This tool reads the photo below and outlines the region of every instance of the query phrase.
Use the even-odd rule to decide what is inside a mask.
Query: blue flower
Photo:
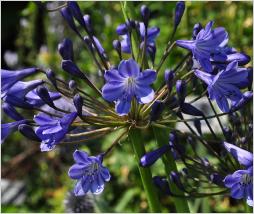
[[[240,109],[250,101],[252,100],[253,96],[253,92],[251,91],[247,91],[243,93],[243,97],[237,102],[232,102],[232,104],[231,111],[235,111]]]
[[[102,165],[102,155],[95,156],[91,156],[89,157],[87,153],[82,151],[76,150],[73,155],[74,159],[76,163],[70,168],[68,173],[69,177],[73,179],[78,180],[74,189],[74,193],[76,196],[80,196],[84,195],[90,191],[91,193],[96,194],[100,194],[104,189],[104,183],[109,181],[110,179],[110,174],[108,169]]]
[[[226,61],[227,57],[223,50],[228,41],[228,34],[225,30],[224,28],[220,27],[213,29],[212,28],[214,22],[210,21],[206,26],[204,30],[203,28],[197,35],[195,40],[177,40],[176,43],[179,46],[187,49],[191,51],[192,51],[194,57],[200,64],[203,69],[207,72],[211,73],[212,71],[212,65],[210,61],[210,58],[215,59],[213,60],[222,62]]]
[[[238,68],[238,62],[234,61],[227,65],[227,66],[225,70],[220,71],[217,75],[213,75],[197,70],[195,71],[195,75],[199,78],[203,80],[208,86],[208,91],[210,99],[216,101],[220,109],[224,112],[229,112],[230,108],[227,99],[229,99],[234,102],[239,102],[243,96],[240,90],[240,88],[246,87],[248,84],[248,70],[244,68]]]
[[[33,106],[29,103],[27,102],[26,97],[27,93],[34,89],[38,86],[44,83],[42,80],[32,80],[34,81],[25,82],[19,81],[6,91],[6,93],[2,94],[2,99],[6,102],[14,106],[22,108],[32,108]]]
[[[225,186],[231,189],[231,197],[238,199],[242,199],[243,198],[247,199],[247,203],[249,206],[253,206],[253,154],[234,145],[224,142],[224,145],[228,152],[232,154],[234,158],[238,160],[240,164],[244,165],[247,169],[234,171],[234,173],[226,176],[224,180],[224,182]]]
[[[130,38],[127,30],[127,26],[125,24],[121,24],[120,26],[119,24],[117,31],[118,35],[121,35],[123,40],[122,39],[121,44],[122,52],[127,53],[131,53],[131,51]],[[156,49],[152,48],[154,47],[155,47],[155,40],[158,35],[159,35],[160,31],[160,29],[156,27],[152,27],[147,29],[147,52],[151,55],[155,54],[151,51]],[[141,42],[141,47],[142,47],[144,42],[145,36],[145,26],[143,22],[140,22],[139,24],[139,28],[138,28],[141,38],[142,44]],[[150,46],[151,48],[149,48]]]
[[[21,124],[25,124],[28,122],[25,120],[21,120],[17,121],[4,124],[1,124],[1,143],[3,143],[8,136],[12,133],[18,130],[19,125]]]
[[[148,103],[152,101],[154,96],[154,90],[149,86],[154,82],[156,78],[156,71],[148,69],[141,72],[138,64],[132,59],[128,60],[122,60],[119,65],[117,70],[113,69],[106,71],[104,76],[107,82],[102,89],[102,94],[104,98],[109,101],[116,101],[116,112],[120,115],[125,115],[129,113],[132,99],[135,96],[139,103]]]
[[[39,70],[36,68],[29,68],[27,69],[20,70],[14,71],[12,71],[1,69],[1,92],[3,97],[4,95],[8,90],[10,88],[16,83],[21,80],[33,74]]]
[[[40,148],[41,148],[41,151],[49,151],[51,150],[64,139],[65,135],[68,133],[69,129],[70,126],[77,116],[77,112],[72,112],[74,113],[66,114],[61,118],[53,118],[43,113],[40,113],[34,117],[34,120],[39,126],[35,131],[38,137],[42,140]]]

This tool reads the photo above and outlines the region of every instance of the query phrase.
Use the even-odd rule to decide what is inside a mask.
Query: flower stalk
[[[165,170],[168,177],[170,173],[172,171],[178,172],[177,171],[177,166],[173,157],[170,151],[168,151],[163,156],[162,160],[164,164]],[[164,134],[169,132],[169,130],[153,127],[153,131],[158,145],[160,147],[168,144],[168,138],[167,134]],[[176,211],[182,213],[187,213],[191,212],[189,211],[188,200],[187,202],[186,198],[178,198],[174,197],[173,199],[175,204]],[[174,193],[178,195],[183,195],[183,192],[172,182],[168,178],[169,182],[170,190]]]
[[[147,198],[148,202],[151,212],[161,212],[159,200],[153,184],[151,172],[149,168],[144,168],[139,165],[140,160],[141,158],[145,153],[145,148],[141,140],[140,139],[141,135],[141,131],[137,129],[131,129],[129,133],[129,139],[133,147],[135,157],[138,167],[140,173],[143,186],[146,193]]]

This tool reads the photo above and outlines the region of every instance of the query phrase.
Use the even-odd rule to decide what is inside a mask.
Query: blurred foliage
[[[68,36],[74,43],[75,60],[82,70],[91,75],[91,80],[100,86],[104,83],[98,80],[101,75],[96,68],[78,37],[74,34],[64,21],[59,12],[47,12],[44,7],[46,3],[48,8],[55,8],[64,2],[35,2],[20,3],[16,2],[2,2],[2,57],[3,67],[12,69],[16,69],[21,67],[38,66],[46,68],[51,68],[66,79],[71,77],[60,69],[61,60],[57,50],[58,43]],[[92,141],[84,145],[76,145],[60,146],[52,152],[42,153],[37,149],[17,165],[9,169],[7,173],[1,175],[6,178],[16,180],[23,180],[26,184],[26,200],[21,206],[7,205],[2,205],[2,212],[64,212],[64,206],[63,201],[68,191],[73,188],[74,182],[68,178],[67,172],[69,167],[73,163],[72,154],[76,148],[81,148],[91,154],[97,154],[109,146],[116,137],[116,134],[112,134],[100,140]],[[209,20],[214,20],[216,26],[224,26],[229,34],[229,44],[238,50],[246,53],[252,57],[252,37],[253,33],[252,2],[195,2],[187,1],[186,6],[186,11],[175,37],[177,39],[184,39],[191,38],[193,25],[199,21],[204,27]],[[139,176],[138,170],[134,161],[132,149],[127,140],[123,140],[120,144],[104,162],[110,169],[112,176],[110,183],[106,184],[105,191],[100,195],[93,198],[96,212],[147,212],[148,206]],[[115,31],[116,27],[124,21],[119,2],[78,2],[84,14],[91,14],[95,34],[101,42],[107,53],[111,63],[118,64],[119,60],[116,53],[112,47],[112,41],[118,37]],[[140,21],[139,7],[145,3],[152,10],[152,19],[149,26],[158,26],[161,30],[160,35],[157,40],[157,54],[155,63],[158,63],[173,27],[173,15],[175,2],[134,2],[133,12]],[[190,201],[191,212],[244,212],[244,206],[238,201],[225,196],[216,196],[205,200],[199,199]],[[2,146],[2,172],[9,167],[9,163],[20,154],[33,147],[37,148],[40,146],[23,138],[17,133],[10,137]],[[179,61],[186,51],[176,47],[165,64],[163,68],[171,68]],[[18,57],[18,62],[12,65],[4,61],[4,55],[7,50],[13,51]],[[172,210],[172,198],[166,197],[160,193],[160,199],[164,208],[163,213]],[[145,131],[144,138],[148,151],[156,147],[149,131]],[[163,164],[159,160],[153,167],[154,175],[163,175]],[[3,122],[8,118],[2,117]],[[161,73],[161,80],[164,74]],[[210,210],[205,209],[210,206]]]

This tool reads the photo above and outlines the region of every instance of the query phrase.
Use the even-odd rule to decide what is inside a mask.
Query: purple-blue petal
[[[137,77],[139,75],[140,71],[140,70],[139,66],[135,60],[131,59],[127,60],[122,60],[119,65],[118,68],[119,74],[124,77]]]
[[[137,84],[140,85],[149,85],[153,83],[156,79],[156,73],[155,71],[150,69],[147,69],[143,71],[136,80]]]
[[[73,157],[76,163],[83,164],[87,162],[88,154],[85,152],[78,150],[77,150],[73,153]]]
[[[124,91],[124,83],[116,82],[108,82],[110,83],[106,83],[103,87],[102,90],[102,94],[103,98],[109,101],[114,101],[121,97],[123,95]]]
[[[233,156],[233,157],[239,161],[239,163],[243,165],[249,167],[247,166],[252,166],[253,162],[253,154],[232,144],[225,142],[224,141],[224,146],[228,152],[230,152]]]
[[[116,108],[116,112],[121,116],[126,115],[129,113],[131,105],[131,101],[127,99],[122,99],[121,101],[121,99],[117,101],[115,108]]]
[[[84,165],[76,164],[75,164],[72,166],[71,167],[68,172],[69,177],[73,179],[79,179],[83,177],[84,173]]]

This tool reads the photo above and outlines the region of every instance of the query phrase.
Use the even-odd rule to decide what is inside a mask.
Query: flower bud
[[[151,59],[152,63],[154,63],[156,52],[156,47],[154,43],[151,43],[147,45],[147,52],[148,52]]]
[[[60,11],[60,12],[63,17],[67,22],[70,28],[79,35],[81,36],[76,27],[72,14],[69,8],[70,7],[64,7],[66,8],[62,8]]]
[[[196,119],[194,121],[194,125],[201,137],[202,133],[201,124],[200,120]]]
[[[177,107],[178,107],[179,103],[177,98],[175,97],[177,96],[174,96],[170,98],[167,102],[169,109],[173,109]]]
[[[70,80],[68,86],[69,84],[69,89],[74,90],[72,91],[76,90],[77,86],[76,82],[74,80]]]
[[[69,1],[67,2],[68,6],[68,7],[72,14],[79,23],[81,25],[84,27],[85,27],[85,23],[83,19],[83,18],[79,5],[78,6],[77,2],[73,1]]]
[[[142,5],[141,7],[141,11],[140,9],[142,17],[145,27],[147,28],[150,16],[150,12],[149,8],[145,5]]]
[[[171,148],[167,145],[163,146],[153,151],[146,153],[140,160],[140,164],[142,167],[146,167],[150,166],[156,162],[162,155],[170,149]]]
[[[52,99],[51,98],[47,89],[47,88],[41,85],[42,86],[38,86],[36,90],[37,95],[41,98],[41,100],[51,107],[54,108],[55,108],[55,106]]]
[[[86,28],[88,34],[93,35],[93,31],[91,19],[90,15],[87,14],[83,16],[83,18]]]
[[[185,154],[185,148],[179,143],[177,135],[175,131],[171,131],[173,132],[170,132],[169,137],[169,145],[171,149],[172,152],[175,152],[176,149],[177,153],[174,155],[176,160],[177,158],[178,160],[178,156],[181,155]],[[179,155],[176,154],[178,153]]]
[[[204,114],[202,112],[192,105],[188,103],[183,103],[181,106],[181,111],[185,114],[196,116],[203,116]]]
[[[33,140],[34,141],[41,142],[41,140],[36,134],[31,126],[24,124],[22,124],[18,126],[18,129],[21,134],[29,139]]]
[[[116,30],[117,34],[120,35],[124,35],[128,33],[128,29],[126,24],[125,23],[123,24],[118,25],[117,29]]]
[[[165,104],[161,101],[157,100],[152,106],[152,109],[150,115],[150,120],[152,121],[156,121],[161,115],[161,114],[163,111],[165,107]]]
[[[57,87],[57,86],[55,74],[51,69],[47,69],[46,71],[46,75],[49,81],[53,84],[56,89]]]
[[[73,61],[69,60],[62,60],[62,65],[61,65],[63,70],[64,70],[70,74],[77,77],[82,78],[82,79],[86,77],[85,76],[80,70],[78,67]]]
[[[83,102],[83,98],[78,94],[76,94],[73,99],[74,106],[76,107],[77,112],[79,116],[82,116],[82,112]]]
[[[172,195],[171,191],[170,190],[169,184],[166,178],[164,178],[159,176],[155,176],[152,178],[153,180],[154,185],[158,188],[164,193],[168,195]]]
[[[173,81],[175,77],[175,74],[173,70],[166,69],[164,75],[164,76],[167,86],[169,93],[169,95],[171,91],[173,86]]]
[[[176,85],[176,90],[180,105],[184,102],[186,96],[187,90],[186,85],[186,81],[184,80],[177,80]]]
[[[74,57],[73,48],[73,44],[71,40],[67,38],[63,40],[63,42],[58,44],[58,50],[60,54],[64,60],[72,60],[73,62]]]
[[[14,120],[19,121],[17,120],[22,120],[25,118],[19,114],[13,106],[7,103],[3,103],[2,108],[5,114],[7,115]]]
[[[171,170],[169,177],[170,175],[170,179],[174,184],[175,182],[175,184],[180,190],[185,191],[185,190],[182,183],[180,179],[180,177],[179,173],[172,171]]]
[[[177,2],[175,10],[175,14],[174,25],[174,29],[176,29],[179,24],[184,13],[185,7],[185,3],[184,1],[181,1]]]
[[[200,31],[202,29],[202,25],[200,23],[196,23],[194,26],[193,30],[192,35],[193,40],[195,40],[197,35]]]
[[[133,20],[127,20],[126,23],[128,31],[131,31],[132,29],[136,29],[137,25],[136,27],[136,22]]]
[[[99,52],[99,54],[103,55],[105,52],[105,51],[100,42],[94,35],[93,38],[93,39],[97,48]]]
[[[224,185],[223,178],[224,180],[223,176],[219,175],[221,174],[216,173],[212,173],[210,176],[210,181],[215,184],[220,186],[224,186]]]

